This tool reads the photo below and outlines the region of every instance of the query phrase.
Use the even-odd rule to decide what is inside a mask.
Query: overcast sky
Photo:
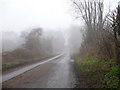
[[[71,7],[69,1],[71,0],[0,0],[0,22],[1,30],[6,31],[16,31],[18,32],[23,30],[26,29],[34,27],[39,27],[53,29],[57,29],[68,28],[70,25],[75,24],[79,24],[70,13],[70,9]],[[110,0],[111,5],[110,3],[112,9],[116,7],[118,3],[119,0]],[[105,4],[108,8],[109,2],[108,0],[105,0]]]

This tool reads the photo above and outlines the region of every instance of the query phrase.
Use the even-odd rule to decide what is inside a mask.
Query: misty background
[[[76,45],[75,48],[80,47],[80,44],[81,40],[77,41],[79,42],[75,42],[76,40],[76,38],[82,38],[82,33],[80,29],[84,26],[84,24],[81,20],[83,19],[76,19],[77,15],[76,17],[71,7],[71,1],[69,0],[1,0],[0,3],[0,17],[1,21],[0,22],[1,26],[2,38],[2,48],[3,52],[7,51],[11,51],[21,46],[24,42],[24,38],[21,37],[21,33],[25,31],[30,31],[31,29],[40,27],[43,28],[43,33],[42,38],[59,38],[57,37],[61,38],[61,41],[57,40],[51,43],[60,43],[55,46],[59,46],[55,49],[64,47],[64,45],[69,44],[69,47],[71,51],[74,47],[74,45]],[[108,12],[109,8],[107,7],[110,6],[111,10],[115,8],[114,6],[117,6],[119,0],[117,0],[114,2],[110,0],[104,0],[105,8],[105,12]],[[62,47],[59,47],[60,44],[63,44]]]

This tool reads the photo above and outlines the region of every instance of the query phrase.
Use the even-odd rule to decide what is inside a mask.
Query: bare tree
[[[22,35],[25,39],[25,43],[24,46],[26,50],[28,50],[32,57],[33,55],[33,57],[37,55],[43,54],[43,51],[41,46],[40,37],[42,34],[42,29],[40,28],[36,28],[32,29],[29,33],[25,34],[27,33],[22,33]]]
[[[84,0],[83,2],[80,0],[72,0],[73,3],[75,7],[75,9],[79,14],[80,15],[81,15],[85,22],[89,30],[98,30],[102,29],[105,21],[105,19],[103,19],[103,1],[101,1],[101,0],[97,2],[93,0],[93,1],[88,0]]]
[[[108,30],[106,30],[105,23],[106,25],[106,20],[108,16],[108,14],[104,17],[103,13],[104,11],[104,7],[103,0],[97,0],[99,1],[91,0],[82,0],[84,1],[78,0],[72,0],[72,2],[78,15],[82,17],[85,23],[87,30],[86,28],[86,33],[84,34],[86,34],[84,38],[84,40],[81,46],[83,47],[80,50],[83,52],[81,53],[85,52],[86,56],[95,56],[99,57],[103,59],[107,59],[107,60],[112,58],[114,57],[113,54],[113,34]],[[107,27],[108,29],[108,24]]]
[[[102,41],[101,40],[100,38],[102,38],[101,35],[103,31],[104,24],[106,20],[107,14],[104,18],[103,15],[103,11],[104,5],[102,0],[97,1],[93,0],[92,1],[90,0],[83,0],[85,1],[77,0],[72,0],[74,7],[75,5],[75,10],[78,14],[80,17],[81,15],[86,25],[87,29],[86,36],[88,36],[84,38],[86,39],[85,41],[90,43],[88,44],[92,43],[90,44],[95,46],[93,47],[98,47]]]

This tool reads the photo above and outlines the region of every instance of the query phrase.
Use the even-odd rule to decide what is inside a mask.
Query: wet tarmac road
[[[3,88],[74,88],[77,82],[77,80],[76,76],[74,72],[73,65],[74,61],[69,58],[69,55],[63,55],[63,56],[57,59],[47,62],[36,67],[24,73],[13,78],[9,80],[4,82],[3,84]]]

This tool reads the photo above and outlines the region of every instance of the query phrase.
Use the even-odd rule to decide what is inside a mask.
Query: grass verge
[[[91,88],[120,88],[120,65],[119,65],[113,60],[107,60],[109,61],[102,60],[98,60],[92,57],[89,57],[82,60],[78,57],[74,57],[75,63],[77,67],[78,71],[79,70],[78,72],[80,72],[86,76],[87,77],[86,80],[88,81],[90,89]]]

